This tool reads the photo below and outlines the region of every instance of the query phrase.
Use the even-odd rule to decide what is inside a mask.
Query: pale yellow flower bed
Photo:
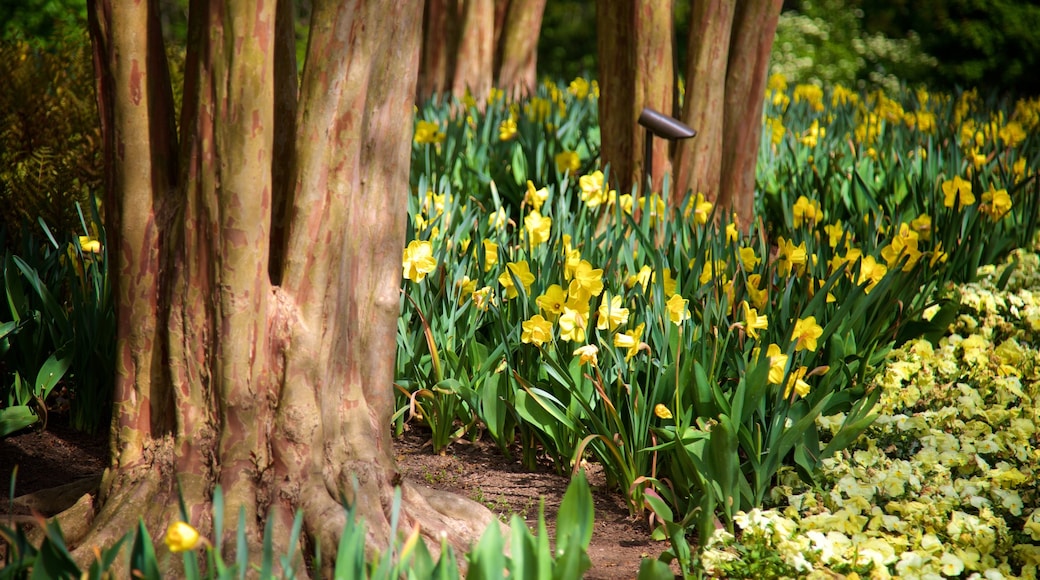
[[[773,493],[773,508],[739,516],[741,560],[755,547],[783,562],[784,573],[801,577],[942,578],[1036,578],[1040,559],[1040,321],[1040,262],[1036,254],[1018,251],[1012,256],[1020,262],[1003,291],[996,289],[1005,267],[984,267],[979,282],[956,289],[962,312],[936,347],[922,339],[896,349],[875,382],[883,391],[876,422],[852,447],[825,462],[817,487],[807,486],[789,471]],[[701,557],[708,574],[739,570],[733,536],[718,531]],[[822,425],[837,427],[842,417],[821,418]]]

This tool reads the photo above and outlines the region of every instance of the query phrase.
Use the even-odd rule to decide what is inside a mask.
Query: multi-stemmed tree
[[[106,472],[91,522],[74,542],[88,559],[91,545],[107,545],[142,519],[155,534],[178,515],[177,493],[182,494],[194,524],[206,532],[214,488],[222,485],[231,524],[244,508],[248,539],[258,543],[265,518],[276,518],[276,546],[286,548],[294,512],[302,510],[307,537],[330,559],[347,515],[340,498],[358,506],[374,542],[386,538],[393,485],[403,483],[403,513],[409,527],[417,522],[436,549],[443,534],[458,547],[468,546],[494,518],[483,506],[452,495],[422,490],[399,480],[389,438],[401,256],[405,233],[411,123],[418,67],[422,1],[315,0],[302,82],[296,67],[291,2],[253,0],[191,1],[182,111],[178,123],[155,1],[91,0],[89,8],[107,174],[105,212],[117,307],[118,336],[111,468]]]

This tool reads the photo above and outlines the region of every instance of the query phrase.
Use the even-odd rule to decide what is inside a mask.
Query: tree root
[[[109,547],[143,521],[155,543],[159,561],[180,567],[180,558],[170,558],[162,539],[169,524],[180,518],[176,486],[160,470],[139,468],[89,478],[16,498],[17,514],[7,520],[9,524],[23,524],[31,527],[27,532],[32,543],[42,542],[44,530],[39,525],[39,515],[49,516],[60,524],[74,558],[82,568],[89,566],[96,557],[97,549]],[[365,520],[367,554],[370,558],[386,550],[394,539],[399,543],[417,528],[433,557],[438,558],[444,545],[451,546],[461,567],[465,567],[464,555],[490,525],[502,526],[504,538],[509,537],[504,525],[483,505],[458,495],[433,489],[405,480],[396,481],[401,487],[397,538],[393,538],[390,525],[394,496],[391,480],[380,474],[360,483],[357,490],[344,498],[356,505],[358,518]],[[327,577],[334,567],[340,537],[347,524],[348,510],[321,484],[289,502],[284,496],[272,506],[266,517],[276,518],[272,540],[275,555],[287,554],[290,549],[289,541],[295,509],[303,511],[305,533],[300,545],[294,547],[297,577],[306,578],[309,572],[302,563],[309,562],[315,548],[320,546],[323,561],[317,577]],[[191,522],[203,535],[212,539],[212,499],[192,493],[184,498],[189,510]],[[249,553],[257,557],[261,553],[263,537],[249,537]],[[225,529],[238,525],[236,514],[225,514]],[[130,570],[112,568],[115,577],[129,577]],[[116,559],[116,566],[124,566],[127,560]],[[235,546],[235,542],[225,542],[226,550]],[[94,500],[100,485],[101,495]],[[264,529],[262,524],[251,529]],[[379,472],[360,469],[371,474]]]

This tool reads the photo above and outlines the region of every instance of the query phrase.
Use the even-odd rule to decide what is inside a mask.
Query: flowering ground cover
[[[1040,342],[1040,263],[1035,253],[1015,252],[1018,267],[1005,278],[1009,265],[982,268],[980,280],[957,288],[958,314],[947,335],[934,344],[921,338],[896,349],[873,382],[882,392],[876,422],[845,451],[825,460],[815,486],[806,484],[789,471],[783,473],[765,508],[737,515],[740,540],[724,530],[715,533],[701,559],[707,573],[727,577],[762,577],[763,569],[795,576],[831,577],[825,571],[874,578],[1036,578],[1040,559],[1040,495],[1036,486],[1040,471]],[[755,566],[739,560],[752,550],[763,555]],[[828,427],[837,425],[840,416],[820,420]]]
[[[460,437],[488,436],[504,450],[517,441],[526,463],[545,455],[563,472],[591,461],[602,463],[609,479],[628,499],[631,512],[649,516],[672,546],[664,556],[689,574],[701,567],[691,539],[710,546],[706,569],[740,573],[722,562],[741,548],[726,541],[784,492],[806,497],[804,504],[786,506],[809,517],[813,505],[833,508],[832,520],[847,518],[841,506],[809,501],[809,493],[844,493],[840,459],[870,440],[887,453],[886,428],[914,440],[919,436],[886,420],[892,391],[879,387],[907,350],[937,341],[961,313],[957,284],[974,281],[979,267],[1004,260],[1011,250],[1031,244],[1037,221],[1040,101],[996,102],[969,92],[953,96],[909,90],[895,95],[787,85],[774,78],[767,93],[759,168],[758,224],[735,224],[698,193],[676,198],[666,191],[643,195],[612,190],[608,167],[599,167],[595,84],[579,79],[565,89],[548,83],[531,99],[513,103],[494,92],[485,100],[426,105],[418,111],[413,163],[412,231],[402,257],[404,283],[399,335],[397,424],[416,419],[430,427],[435,450]],[[897,475],[871,498],[879,501],[899,486],[908,494],[916,457],[892,457]],[[831,565],[802,539],[795,547],[804,560],[762,560],[777,566]],[[947,573],[955,556],[968,571],[996,563],[948,548]],[[855,560],[832,569],[866,573],[868,566]],[[1026,257],[1019,257],[996,284],[1003,287]],[[1008,570],[1022,571],[1026,561],[1006,557]],[[896,543],[893,554],[913,554],[913,547]],[[903,566],[929,565],[923,556]],[[881,464],[857,468],[879,473]],[[744,553],[740,565],[759,560]],[[1031,495],[1018,493],[1024,509]],[[902,446],[919,452],[920,442]]]

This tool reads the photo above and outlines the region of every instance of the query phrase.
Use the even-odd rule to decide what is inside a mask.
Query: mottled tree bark
[[[686,92],[680,119],[699,133],[693,140],[680,142],[674,149],[672,200],[679,201],[690,191],[703,193],[726,211],[733,211],[746,229],[753,220],[755,173],[761,125],[762,96],[765,86],[769,57],[783,0],[708,0],[693,2],[686,77]],[[637,126],[638,113],[645,105],[671,115],[675,108],[660,100],[658,94],[645,91],[671,85],[650,75],[671,72],[671,37],[666,24],[655,15],[664,13],[663,2],[651,0],[626,0],[618,2],[599,0],[597,7],[600,64],[602,153],[622,189],[641,176],[642,129]],[[669,169],[657,159],[666,157],[655,150],[654,184],[657,188],[659,172]],[[643,91],[627,89],[631,86],[644,87]],[[669,49],[662,48],[666,38]]]
[[[494,0],[463,0],[458,30],[456,65],[451,87],[453,93],[458,96],[464,95],[467,89],[475,97],[486,97],[491,87],[494,70],[495,36],[494,31],[495,11]]]
[[[645,189],[640,182],[643,175],[645,133],[637,123],[642,108],[648,107],[667,115],[673,115],[673,49],[672,0],[597,0],[597,40],[599,59],[601,154],[605,163],[609,163],[611,180],[622,192],[629,192],[634,185],[640,185],[640,191]],[[653,185],[655,191],[660,191],[663,174],[670,169],[668,143],[655,140],[654,147]]]
[[[508,3],[508,10],[504,21],[501,25],[499,42],[496,85],[515,97],[532,94],[537,87],[537,46],[546,0],[515,0]]]
[[[250,0],[192,1],[179,149],[172,120],[172,98],[155,2],[91,1],[90,8],[109,181],[106,218],[117,291],[118,345],[112,464],[101,484],[99,508],[83,538],[69,538],[81,559],[91,559],[93,545],[109,545],[142,518],[156,538],[177,515],[177,493],[182,494],[194,526],[212,534],[211,499],[218,484],[224,491],[229,535],[236,532],[238,510],[244,510],[247,537],[257,551],[265,518],[276,518],[276,550],[285,553],[293,514],[301,509],[310,546],[320,545],[326,575],[347,517],[339,498],[346,497],[367,521],[372,545],[384,544],[390,533],[387,514],[397,476],[389,437],[401,250],[405,235],[411,125],[399,119],[411,117],[421,31],[421,1],[394,2],[395,18],[386,18],[390,3],[365,0],[316,2],[302,87],[297,87],[291,3]],[[441,533],[462,550],[495,518],[484,508],[459,497],[421,491],[404,481],[404,525],[418,524],[437,551]]]
[[[529,94],[536,89],[537,44],[546,0],[425,0],[426,7],[420,73],[416,96],[420,101],[449,90],[460,98],[467,88],[478,102],[486,98],[491,87],[498,86],[514,95]]]

